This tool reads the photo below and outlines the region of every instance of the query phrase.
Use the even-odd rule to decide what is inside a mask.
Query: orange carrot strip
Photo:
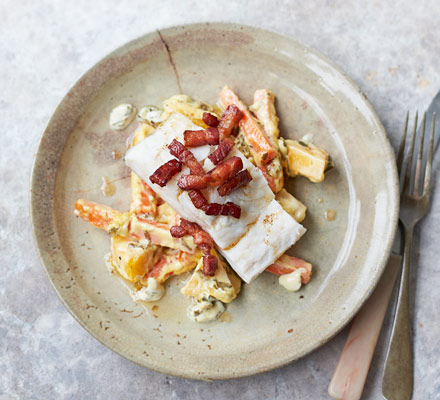
[[[178,275],[191,270],[195,268],[201,256],[201,253],[190,253],[182,251],[175,252],[167,250],[161,258],[149,271],[146,275],[146,278],[151,277],[162,283],[171,276]]]
[[[160,197],[153,191],[149,185],[138,176],[132,172],[131,177],[131,199],[130,212],[133,212],[137,214],[144,214],[154,216],[156,216],[157,210],[157,206],[159,206],[161,201]]]
[[[301,274],[301,278],[302,284],[307,284],[310,280],[312,273],[312,264],[298,258],[284,254],[275,261],[275,263],[266,268],[266,271],[270,272],[277,275],[283,275],[288,274],[300,268],[302,268],[307,271]]]
[[[93,202],[82,199],[79,199],[75,204],[75,214],[96,227],[105,230],[108,234],[113,229],[118,228],[117,223],[121,226],[129,219],[129,213],[123,213],[110,207]]]
[[[235,104],[244,115],[239,124],[251,148],[253,155],[256,160],[258,165],[262,165],[266,164],[276,157],[277,151],[267,136],[263,128],[258,123],[236,94],[227,85],[220,91],[220,101],[225,108],[231,104]]]
[[[180,250],[190,251],[194,250],[194,244],[187,240],[177,239],[172,237],[170,231],[170,226],[151,219],[144,219],[132,213],[123,213],[104,205],[80,199],[75,204],[75,214],[96,227],[104,230],[110,234],[117,234],[138,239],[149,239],[153,244]],[[125,226],[122,232],[117,230]]]

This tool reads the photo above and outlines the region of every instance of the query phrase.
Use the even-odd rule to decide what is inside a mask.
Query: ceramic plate
[[[395,231],[398,209],[397,177],[393,152],[380,121],[363,93],[341,70],[321,55],[289,38],[255,28],[226,24],[195,24],[151,33],[118,49],[89,70],[68,93],[57,108],[42,137],[35,161],[32,179],[31,212],[36,245],[51,282],[62,301],[83,327],[112,350],[139,364],[164,373],[199,379],[216,379],[246,376],[279,367],[312,351],[327,341],[347,324],[374,288],[384,268]],[[125,140],[135,128],[135,123],[124,131],[116,132],[109,129],[108,120],[111,109],[122,102],[137,105],[160,105],[163,100],[181,91],[196,99],[214,103],[221,87],[230,84],[249,105],[255,89],[270,88],[276,95],[282,137],[298,138],[311,132],[314,142],[331,153],[336,166],[321,184],[313,184],[300,177],[288,183],[288,189],[308,206],[308,214],[304,224],[309,231],[289,252],[313,263],[314,273],[311,282],[299,292],[288,292],[279,285],[276,276],[265,272],[250,285],[245,285],[237,300],[227,306],[228,318],[205,324],[196,324],[187,319],[185,311],[190,301],[178,292],[187,276],[171,279],[167,285],[167,295],[147,311],[141,306],[133,303],[125,288],[109,274],[103,259],[109,248],[110,238],[73,215],[74,202],[81,197],[127,211],[129,203],[129,171],[120,160],[113,160],[112,151],[125,152]],[[113,197],[104,197],[100,190],[102,175],[113,181],[117,190]],[[337,216],[333,222],[325,218],[326,210],[336,210]]]

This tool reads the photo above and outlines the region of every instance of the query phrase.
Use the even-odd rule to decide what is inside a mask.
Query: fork
[[[413,389],[413,372],[411,343],[409,298],[410,280],[410,262],[412,238],[415,225],[425,216],[429,206],[432,168],[434,134],[435,128],[435,113],[433,113],[426,166],[423,170],[423,159],[425,136],[426,113],[424,114],[419,141],[417,159],[413,163],[413,158],[417,131],[418,113],[416,113],[405,169],[404,151],[407,137],[409,113],[407,112],[404,131],[398,154],[398,165],[400,172],[400,179],[403,183],[400,207],[400,219],[404,232],[404,247],[402,271],[396,308],[392,330],[383,373],[382,388],[383,397],[388,400],[403,400],[411,398]]]

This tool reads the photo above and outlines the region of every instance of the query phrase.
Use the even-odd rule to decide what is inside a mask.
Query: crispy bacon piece
[[[243,113],[243,117],[239,122],[239,126],[250,146],[250,150],[253,157],[258,165],[264,165],[268,163],[277,156],[277,150],[268,137],[263,127],[258,122],[256,119],[233,91],[226,85],[220,92],[219,97],[221,104],[225,106],[234,104]],[[220,129],[220,135],[223,136]]]
[[[226,204],[213,203],[209,203],[203,194],[198,190],[189,190],[188,194],[192,202],[195,207],[204,211],[207,215],[218,216],[218,215],[231,216],[239,219],[241,215],[241,207],[231,202],[227,202]]]
[[[213,276],[218,267],[218,262],[217,257],[210,254],[211,250],[214,245],[214,243],[211,237],[207,232],[203,231],[201,227],[196,223],[181,219],[179,226],[175,226],[171,227],[170,232],[173,237],[180,238],[186,235],[191,235],[193,238],[196,245],[200,247],[203,253],[203,267],[202,272],[204,275]]]
[[[212,179],[210,175],[207,174],[203,175],[197,175],[189,174],[187,175],[182,175],[179,179],[177,184],[181,189],[188,190],[198,190],[208,188]]]
[[[222,137],[227,137],[231,134],[234,127],[237,126],[241,118],[243,117],[243,113],[239,110],[237,106],[231,103],[226,109],[220,119],[218,126],[219,132]]]
[[[214,127],[211,127],[205,130],[186,130],[184,133],[185,146],[190,147],[196,147],[206,145],[219,145],[219,133],[218,129]]]
[[[158,168],[150,177],[150,182],[157,184],[163,188],[172,178],[176,173],[180,172],[182,168],[182,164],[176,159],[172,159]]]
[[[225,138],[219,145],[216,150],[213,151],[208,157],[214,165],[216,165],[222,161],[229,153],[233,147],[234,146],[234,142],[230,139],[229,138]]]
[[[248,170],[243,170],[231,178],[229,179],[220,186],[218,188],[218,193],[222,196],[226,196],[239,187],[247,185],[252,179],[252,177]]]
[[[206,212],[207,209],[209,205],[209,203],[202,193],[198,190],[191,190],[187,193],[190,198],[192,202],[195,207],[202,210]]]
[[[218,260],[216,256],[212,255],[204,255],[203,258],[203,264],[202,273],[206,276],[214,276],[216,271],[218,267]]]
[[[196,224],[197,225],[197,229],[191,234],[193,237],[194,243],[202,249],[202,251],[205,255],[210,253],[211,249],[214,247],[214,243],[211,237],[208,233],[203,230]]]
[[[227,202],[226,204],[212,203],[208,204],[208,205],[205,211],[207,215],[216,215],[231,216],[235,218],[239,219],[241,215],[241,207],[231,202]]]
[[[177,225],[170,227],[170,232],[172,237],[177,238],[181,238],[187,235],[189,235],[188,234],[187,230],[184,227]]]
[[[172,236],[176,238],[180,238],[186,235],[193,235],[194,243],[200,247],[204,253],[204,254],[209,253],[210,249],[215,245],[210,235],[206,232],[196,223],[181,219],[179,226],[175,226],[171,227],[170,231]]]
[[[218,164],[214,169],[210,171],[208,175],[210,176],[211,180],[210,185],[214,187],[222,185],[226,181],[231,178],[240,171],[243,167],[243,163],[241,157],[235,156],[229,159]]]
[[[204,175],[205,173],[202,167],[194,156],[192,152],[185,147],[182,143],[174,139],[168,147],[171,154],[177,158],[183,163],[189,167],[191,174],[196,175]]]
[[[204,210],[207,215],[216,216],[221,214],[222,209],[223,205],[218,203],[208,203],[205,210]]]
[[[218,261],[217,257],[210,254],[211,250],[214,245],[214,243],[211,237],[207,232],[203,231],[201,227],[196,223],[181,219],[179,226],[175,226],[171,227],[170,232],[173,237],[180,238],[186,235],[191,235],[193,238],[196,245],[200,247],[203,253],[203,264],[202,273],[207,276],[213,276],[218,268]]]
[[[221,215],[231,216],[235,218],[239,219],[241,215],[241,207],[237,205],[232,202],[228,202],[222,206]]]
[[[219,123],[219,121],[217,117],[210,113],[204,112],[203,116],[202,118],[204,123],[211,127],[217,127]]]

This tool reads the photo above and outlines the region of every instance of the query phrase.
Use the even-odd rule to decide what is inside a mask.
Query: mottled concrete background
[[[321,349],[298,362],[272,372],[244,379],[211,383],[190,381],[162,375],[137,366],[110,351],[85,332],[64,308],[52,289],[34,250],[28,216],[28,188],[32,162],[39,138],[50,115],[68,89],[84,71],[109,52],[127,41],[157,28],[198,21],[233,21],[271,29],[289,35],[321,51],[341,66],[363,89],[379,114],[395,147],[398,142],[405,111],[425,108],[440,87],[440,4],[438,0],[368,1],[185,1],[171,0],[153,1],[24,1],[1,0],[0,8],[0,255],[0,399],[122,399],[230,399],[316,399],[327,398],[327,386],[347,334],[346,330]],[[415,296],[414,329],[415,359],[415,400],[440,399],[440,359],[439,341],[440,267],[438,252],[440,228],[440,190],[437,186],[430,214],[417,231],[413,261],[418,271],[413,280]],[[363,395],[365,399],[381,399],[380,379],[390,322],[388,315]],[[437,160],[436,182],[439,187],[440,172]]]

